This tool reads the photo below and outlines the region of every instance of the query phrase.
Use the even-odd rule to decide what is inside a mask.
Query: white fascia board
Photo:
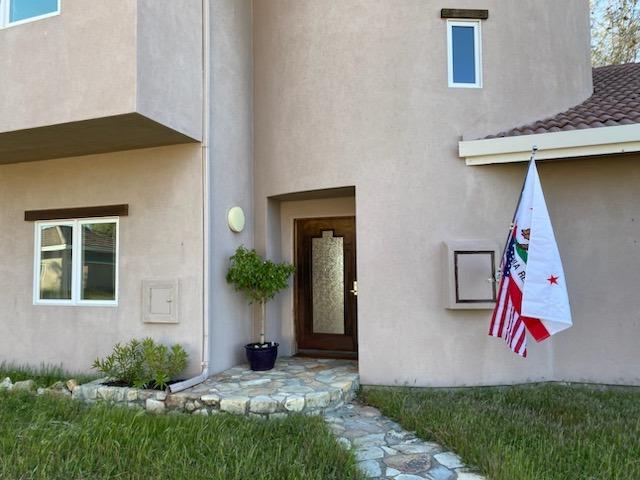
[[[616,154],[640,151],[640,124],[627,125],[595,128],[518,136],[466,141],[459,141],[459,156],[465,159],[467,165],[480,165],[529,161],[532,145],[539,147],[535,159],[554,159]]]

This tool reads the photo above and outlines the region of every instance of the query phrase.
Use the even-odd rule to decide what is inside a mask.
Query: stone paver
[[[339,444],[346,448],[353,448],[360,469],[367,478],[403,480],[486,480],[482,476],[471,473],[455,453],[444,451],[438,444],[423,441],[412,433],[405,430],[397,423],[384,416],[375,408],[352,402],[324,415],[330,429],[338,439]]]
[[[461,460],[457,455],[450,452],[446,452],[444,453],[438,454],[434,456],[438,462],[445,466],[449,468],[458,468],[464,465]]]

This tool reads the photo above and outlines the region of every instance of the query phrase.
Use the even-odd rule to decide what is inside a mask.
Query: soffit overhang
[[[198,142],[199,140],[186,135],[137,113],[124,114],[40,127],[0,133],[0,164],[7,164],[111,152]]]
[[[625,125],[536,134],[463,141],[459,142],[459,157],[464,158],[467,165],[485,165],[529,161],[533,145],[538,148],[536,159],[540,160],[602,156],[640,152],[640,124]]]

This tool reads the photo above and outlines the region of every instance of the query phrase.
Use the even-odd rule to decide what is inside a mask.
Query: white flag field
[[[563,268],[534,159],[532,158],[502,259],[497,300],[491,320],[489,335],[503,338],[511,350],[523,357],[527,356],[527,333],[539,342],[571,326],[572,321]]]

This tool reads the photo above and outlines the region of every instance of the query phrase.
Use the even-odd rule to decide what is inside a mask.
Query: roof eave
[[[467,165],[481,165],[529,161],[532,145],[538,146],[537,159],[554,159],[586,157],[636,152],[640,151],[640,124],[625,125],[556,132],[466,141],[459,141],[459,156],[465,159]]]

